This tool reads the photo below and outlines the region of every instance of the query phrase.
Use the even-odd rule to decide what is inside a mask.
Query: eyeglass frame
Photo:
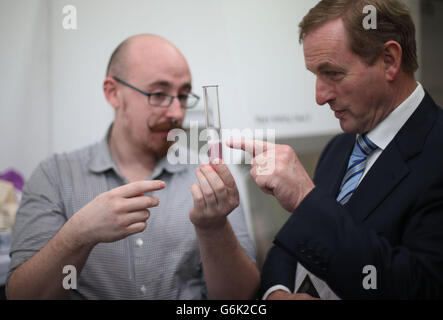
[[[179,96],[174,96],[166,94],[164,94],[164,96],[169,98],[169,102],[168,105],[162,106],[164,105],[153,105],[150,100],[151,96],[155,95],[153,93],[149,93],[137,88],[134,86],[119,78],[115,76],[112,76],[113,79],[118,82],[142,94],[148,97],[148,102],[151,106],[156,107],[166,108],[170,107],[172,103],[174,98],[176,98],[180,101]],[[187,96],[191,95],[196,99],[195,103],[191,106],[189,106],[185,105],[184,108],[187,109],[191,109],[195,107],[200,99],[200,97],[194,93],[190,92]],[[181,103],[179,104],[183,107]]]

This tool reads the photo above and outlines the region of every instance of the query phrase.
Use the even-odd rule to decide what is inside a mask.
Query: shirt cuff
[[[274,285],[266,291],[262,298],[262,300],[266,300],[270,294],[274,292],[274,291],[281,290],[285,291],[289,293],[291,293],[291,291],[286,287],[282,285]]]

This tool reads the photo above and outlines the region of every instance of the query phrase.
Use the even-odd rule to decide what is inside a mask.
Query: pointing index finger
[[[236,149],[243,150],[249,153],[254,157],[260,154],[265,152],[269,149],[273,147],[273,145],[274,144],[259,140],[243,139],[231,139],[226,142],[227,146],[233,149]]]
[[[139,181],[133,182],[117,188],[114,190],[121,196],[127,198],[133,197],[142,194],[146,192],[154,191],[163,189],[166,185],[164,181],[158,180],[143,180]]]

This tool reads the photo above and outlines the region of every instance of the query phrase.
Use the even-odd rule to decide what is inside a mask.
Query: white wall
[[[51,117],[49,99],[48,66],[48,7],[46,1],[24,1],[2,0],[0,4],[0,37],[1,41],[0,64],[1,75],[0,84],[0,172],[10,168],[14,168],[26,176],[30,174],[40,160],[46,157],[52,151],[50,139],[51,129]]]

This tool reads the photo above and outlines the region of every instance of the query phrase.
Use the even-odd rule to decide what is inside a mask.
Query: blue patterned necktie
[[[343,205],[348,202],[355,191],[362,176],[364,172],[367,162],[367,157],[374,151],[378,148],[367,136],[363,135],[358,135],[351,155],[346,173],[341,186],[340,192],[336,200]]]

